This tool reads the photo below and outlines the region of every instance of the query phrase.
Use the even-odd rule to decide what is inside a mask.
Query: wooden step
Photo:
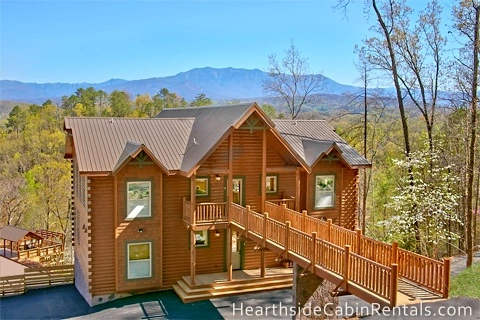
[[[236,284],[245,284],[263,282],[267,281],[280,280],[293,280],[291,272],[284,274],[279,274],[275,275],[267,276],[263,278],[259,277],[253,277],[246,279],[233,279],[230,281],[226,280],[226,278],[218,280],[215,280],[215,282],[205,284],[201,284],[189,285],[189,276],[183,276],[182,279],[189,287],[193,289],[208,288],[213,288],[221,286]]]
[[[180,281],[172,286],[174,290],[184,303],[188,303],[196,301],[204,300],[234,295],[237,295],[271,290],[288,289],[292,287],[292,280],[289,281],[281,280],[275,281],[277,282],[272,281],[265,283],[254,283],[241,285],[225,286],[218,290],[214,288],[206,289],[208,288],[192,289],[188,290],[188,285],[184,284],[180,284],[184,281]]]
[[[274,285],[287,285],[292,286],[293,281],[291,277],[288,279],[272,279],[260,281],[244,283],[238,283],[234,282],[226,283],[212,287],[202,287],[198,288],[196,287],[192,287],[186,283],[182,280],[177,281],[177,285],[179,285],[183,290],[189,294],[199,294],[213,292],[217,292],[238,290],[250,288],[263,288],[268,287]]]

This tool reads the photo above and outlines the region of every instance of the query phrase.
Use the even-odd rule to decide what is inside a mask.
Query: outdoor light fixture
[[[217,229],[215,232],[215,235],[216,237],[220,237],[220,233]]]
[[[220,181],[221,178],[219,174],[216,174],[215,176],[215,180],[218,181]]]
[[[143,233],[144,229],[142,228],[140,228],[137,230],[139,233]]]

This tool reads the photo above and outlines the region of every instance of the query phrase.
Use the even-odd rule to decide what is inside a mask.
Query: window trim
[[[198,248],[208,248],[210,245],[210,234],[209,230],[200,230],[196,231],[192,231],[196,234],[200,232],[205,233],[206,244],[196,244],[195,242],[195,246],[198,250]],[[189,234],[189,246],[190,248],[190,244],[191,238]]]
[[[153,179],[151,178],[140,178],[136,179],[126,179],[125,182],[125,189],[124,193],[125,205],[125,220],[129,220],[130,221],[138,219],[151,219],[153,216],[153,207],[154,203],[153,199],[154,191]],[[149,204],[149,215],[147,216],[138,216],[131,218],[130,219],[128,209],[129,207],[129,197],[128,199],[129,184],[134,183],[144,183],[146,182],[150,183],[149,184],[150,191]]]
[[[266,177],[265,184],[265,188],[266,194],[277,194],[279,193],[278,188],[279,190],[279,175],[277,174],[267,174]],[[273,191],[268,191],[267,186],[267,180],[270,178],[274,178],[275,180],[275,190]]]
[[[335,174],[317,174],[314,176],[313,195],[313,206],[315,210],[330,209],[335,207],[336,203],[335,199],[336,195],[336,178]],[[331,177],[333,180],[333,190],[328,192],[332,192],[332,202],[330,205],[326,206],[317,206],[317,179],[320,177]],[[326,191],[320,191],[325,193],[326,193]]]
[[[153,241],[140,241],[126,242],[126,279],[129,281],[142,280],[149,279],[153,278],[153,254],[152,256],[153,250]],[[133,245],[140,245],[143,244],[148,244],[149,246],[149,276],[137,277],[130,278],[130,246]]]
[[[198,176],[195,178],[195,182],[196,184],[197,180],[205,180],[207,185],[206,186],[206,193],[204,194],[200,194],[196,193],[196,197],[209,197],[210,195],[210,177],[208,176]]]

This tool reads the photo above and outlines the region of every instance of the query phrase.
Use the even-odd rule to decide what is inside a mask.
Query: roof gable
[[[261,110],[256,103],[244,103],[244,104],[195,108],[163,109],[156,117],[165,119],[172,118],[191,117],[195,119],[190,135],[183,160],[181,166],[181,170],[188,176],[206,160],[211,153],[225,140],[232,130],[237,129],[244,126],[248,129],[258,129],[259,121],[268,128],[273,128],[274,124]],[[250,123],[246,123],[247,119],[255,119]]]
[[[336,150],[341,160],[348,166],[354,168],[371,166],[371,163],[350,146],[335,132],[333,127],[324,120],[273,120],[278,131],[292,147],[305,161],[311,169],[325,156],[329,154],[332,150]]]

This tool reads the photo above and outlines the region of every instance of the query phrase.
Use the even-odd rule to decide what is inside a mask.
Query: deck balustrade
[[[365,236],[358,229],[354,231],[333,224],[330,219],[325,221],[308,216],[306,210],[301,213],[288,208],[286,203],[267,201],[265,205],[265,210],[269,214],[261,214],[254,211],[248,206],[244,207],[237,204],[231,203],[227,211],[227,203],[205,203],[197,204],[194,211],[190,202],[184,200],[184,219],[192,224],[222,220],[229,221],[244,230],[247,236],[252,234],[264,247],[269,243],[282,250],[283,257],[288,258],[293,255],[308,268],[315,272],[316,268],[320,268],[334,274],[332,280],[343,281],[342,285],[346,291],[350,283],[355,286],[355,290],[384,299],[392,306],[396,306],[398,279],[403,278],[419,285],[443,297],[448,297],[449,283],[450,262],[449,258],[439,261],[403,249],[399,249],[396,244],[387,244]]]

